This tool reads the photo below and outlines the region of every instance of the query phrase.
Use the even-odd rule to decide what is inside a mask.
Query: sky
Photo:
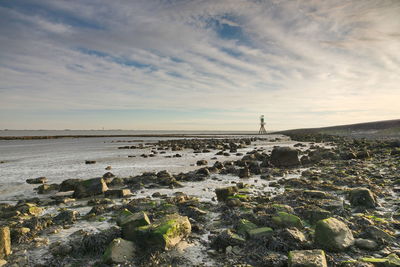
[[[400,0],[331,0],[327,1],[307,0],[124,0],[0,0],[0,129],[120,129],[143,130],[238,130],[259,131],[259,115],[264,115],[267,130],[274,130],[326,126],[400,118]]]

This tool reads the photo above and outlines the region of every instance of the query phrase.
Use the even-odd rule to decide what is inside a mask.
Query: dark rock
[[[80,179],[66,179],[68,180],[64,180],[60,185],[60,187],[59,191],[61,192],[74,191],[77,185],[82,181],[84,180]]]
[[[272,152],[271,155],[271,163],[278,167],[288,167],[299,166],[300,162],[298,156],[298,151],[289,147],[275,147]]]
[[[86,159],[85,164],[94,164],[97,162],[94,160],[87,160]]]
[[[93,196],[101,194],[108,190],[108,188],[103,178],[94,178],[86,180],[85,180],[78,183],[75,188],[73,196],[76,198],[81,198]]]
[[[375,194],[370,191],[369,189],[365,188],[358,188],[350,190],[349,199],[352,206],[362,206],[368,208],[375,208],[378,204],[377,205],[377,200]]]
[[[198,160],[196,163],[197,166],[201,166],[206,165],[209,163],[205,160]]]
[[[79,214],[79,212],[71,210],[63,210],[65,211],[61,211],[53,220],[55,223],[70,224],[74,223],[77,219],[77,217]]]
[[[130,189],[110,189],[105,192],[105,197],[111,197],[119,198],[128,197],[132,195]]]
[[[235,186],[229,186],[231,187],[219,188],[215,189],[215,192],[217,196],[217,200],[220,201],[224,201],[228,199],[228,197],[232,196],[236,193],[238,192],[238,188]]]
[[[25,181],[29,184],[43,184],[47,183],[48,179],[45,177],[40,177],[36,178],[28,179]]]

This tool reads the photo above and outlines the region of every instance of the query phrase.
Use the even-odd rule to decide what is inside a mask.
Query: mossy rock
[[[273,231],[273,229],[269,227],[262,227],[258,228],[252,229],[248,231],[248,236],[251,238],[258,238],[263,236],[272,235]]]
[[[302,221],[298,216],[284,212],[277,212],[276,216],[274,216],[273,215],[272,220],[277,226],[285,228],[288,227],[292,227],[303,228],[303,223]]]
[[[117,238],[112,241],[107,248],[103,255],[103,261],[110,264],[115,263],[120,263],[131,262],[134,258],[136,250],[136,247],[134,243],[130,241],[125,240],[121,238]]]
[[[277,212],[283,212],[290,213],[294,211],[292,207],[288,205],[282,204],[273,204],[271,207]]]
[[[153,248],[166,250],[171,248],[181,241],[181,239],[188,236],[191,232],[191,225],[187,216],[181,216],[177,214],[173,214],[167,216],[160,220],[150,225],[142,226],[133,229],[129,236],[126,236],[127,239],[135,242],[139,246],[145,249]]]
[[[236,228],[237,229],[237,233],[243,236],[249,236],[249,231],[258,227],[257,225],[253,223],[246,219],[240,219],[238,224]]]
[[[119,218],[118,217],[119,224],[122,228],[122,232],[123,236],[125,239],[133,241],[134,237],[136,233],[136,229],[139,227],[142,227],[150,225],[150,220],[145,212],[142,212],[132,213],[128,210],[124,210]]]
[[[369,257],[361,258],[361,261],[371,263],[378,266],[391,267],[393,267],[400,266],[400,259],[396,254],[392,253],[385,258],[377,258]]]

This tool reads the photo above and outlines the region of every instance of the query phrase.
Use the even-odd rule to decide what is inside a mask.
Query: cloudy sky
[[[136,0],[132,1],[86,0],[0,0],[0,128],[19,129],[109,129],[258,130],[258,121],[261,114],[265,115],[268,129],[281,129],[323,126],[400,118],[400,0],[394,0],[268,0]]]

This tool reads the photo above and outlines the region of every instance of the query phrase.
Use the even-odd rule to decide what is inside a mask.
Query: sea
[[[112,131],[103,130],[83,131],[74,131],[70,130],[58,131],[41,130],[37,131],[9,130],[1,130],[0,137],[9,136],[52,136],[105,135],[109,137],[64,138],[50,139],[6,140],[0,140],[0,202],[14,202],[27,196],[37,196],[34,190],[37,185],[26,184],[26,179],[45,176],[51,183],[61,183],[64,179],[77,178],[85,179],[96,177],[100,177],[106,172],[105,168],[111,166],[110,172],[119,177],[128,177],[138,175],[144,172],[167,170],[173,173],[185,172],[196,169],[195,162],[200,159],[205,159],[211,162],[211,158],[215,157],[215,151],[210,153],[194,154],[190,151],[169,151],[165,154],[159,154],[155,157],[143,159],[142,154],[148,154],[152,151],[148,144],[164,140],[188,138],[203,138],[213,136],[217,138],[251,137],[257,136],[255,132],[185,131],[124,131],[120,130]],[[142,149],[118,149],[118,147],[129,145],[129,146],[142,144],[146,147]],[[97,164],[85,164],[85,160],[94,160]],[[271,140],[282,136],[274,135],[267,135]],[[234,160],[241,157],[233,155],[228,160]],[[271,147],[277,143],[268,143],[262,144]],[[181,154],[181,158],[172,158],[177,153]],[[118,137],[121,135],[133,135],[126,137]],[[222,161],[228,159],[218,158]]]

